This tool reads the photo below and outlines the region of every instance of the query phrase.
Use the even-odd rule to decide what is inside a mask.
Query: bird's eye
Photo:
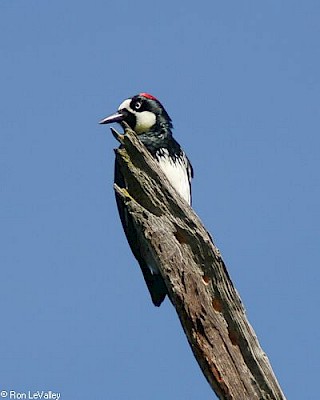
[[[141,108],[142,102],[141,101],[137,101],[134,106],[135,110],[139,110]]]

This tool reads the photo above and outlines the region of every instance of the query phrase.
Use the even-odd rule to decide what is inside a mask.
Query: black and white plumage
[[[171,184],[180,195],[186,201],[191,205],[191,180],[193,176],[193,170],[189,160],[177,141],[172,137],[172,121],[168,114],[160,102],[152,95],[145,93],[141,93],[133,97],[122,102],[116,113],[100,121],[100,124],[106,124],[116,122],[120,123],[125,122],[135,131],[141,141],[146,147],[153,157],[159,164]],[[135,226],[133,221],[122,202],[117,199],[117,205],[124,231],[132,251],[140,266],[153,301],[156,306],[159,306],[165,298],[167,291],[165,284],[155,264],[143,254]],[[115,183],[120,187],[126,187],[126,183],[118,165],[116,161],[115,166]]]

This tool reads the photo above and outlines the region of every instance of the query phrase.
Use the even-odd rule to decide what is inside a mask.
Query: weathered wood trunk
[[[170,299],[176,310],[193,352],[207,380],[219,398],[239,400],[285,399],[266,355],[261,348],[255,334],[246,317],[242,302],[229,276],[222,258],[210,235],[192,209],[175,191],[146,149],[133,132],[127,129],[124,135],[118,135],[118,139],[123,144],[122,148],[116,150],[116,155],[127,183],[126,189],[115,186],[116,194],[125,204],[138,227],[141,243],[156,261],[167,286]]]

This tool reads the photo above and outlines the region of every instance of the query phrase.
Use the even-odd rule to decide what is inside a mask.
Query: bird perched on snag
[[[173,138],[172,131],[173,127],[171,119],[162,104],[153,96],[147,93],[141,93],[123,101],[120,105],[117,112],[101,120],[100,124],[118,123],[124,127],[124,123],[128,124],[131,129],[135,132],[140,140],[151,154],[165,174],[172,186],[187,203],[191,205],[191,180],[193,177],[193,170],[190,161],[177,141]],[[127,239],[132,251],[140,266],[154,305],[160,306],[167,293],[167,289],[164,281],[156,265],[145,258],[141,251],[138,237],[134,222],[124,204],[117,197],[117,204],[120,217]],[[115,182],[119,187],[126,188],[126,183],[116,159],[115,166]]]

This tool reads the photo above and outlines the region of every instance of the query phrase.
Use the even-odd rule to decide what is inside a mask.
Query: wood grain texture
[[[115,187],[116,195],[127,207],[136,224],[143,253],[157,264],[167,286],[170,299],[175,308],[193,352],[206,378],[219,399],[250,400],[258,400],[285,399],[266,355],[261,348],[255,333],[248,321],[240,298],[230,278],[220,253],[200,220],[189,205],[177,194],[144,146],[130,129],[126,129],[124,136],[113,133],[122,144],[122,148],[114,150],[127,184],[125,188]]]

